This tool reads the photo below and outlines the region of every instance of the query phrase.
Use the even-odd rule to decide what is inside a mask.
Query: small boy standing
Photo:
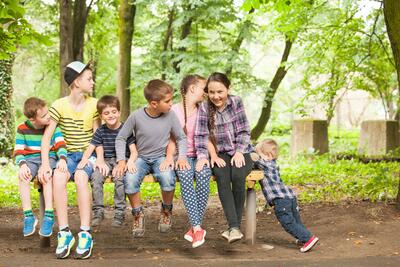
[[[125,200],[125,193],[123,181],[123,175],[117,175],[116,170],[116,159],[115,140],[123,125],[120,121],[120,102],[117,97],[110,95],[105,95],[98,100],[97,105],[97,110],[101,118],[105,123],[96,130],[88,148],[85,152],[80,163],[78,164],[78,168],[84,168],[89,161],[91,156],[95,149],[97,154],[96,165],[98,166],[92,175],[90,182],[92,187],[93,203],[92,209],[94,215],[92,221],[92,227],[98,226],[104,218],[104,207],[103,186],[107,176],[112,175],[114,184],[114,195],[115,213],[112,225],[116,227],[122,226],[125,216],[126,201]],[[132,135],[128,140],[129,149],[131,153],[126,153],[129,158],[127,166],[129,170],[135,169],[134,163],[137,156],[136,146]],[[102,147],[102,153],[99,153],[97,147]]]
[[[144,94],[148,103],[147,107],[138,109],[129,116],[118,135],[116,141],[117,167],[120,171],[125,169],[125,160],[126,142],[129,136],[133,134],[135,139],[138,152],[138,158],[136,161],[137,172],[128,171],[125,176],[124,180],[125,190],[132,207],[132,214],[134,218],[132,233],[134,237],[140,237],[144,235],[145,229],[145,219],[140,197],[140,187],[144,177],[149,173],[153,174],[159,182],[162,193],[162,202],[160,220],[158,227],[159,232],[167,232],[171,229],[172,221],[172,204],[174,193],[176,179],[173,167],[174,162],[171,156],[166,159],[166,149],[172,134],[177,143],[178,149],[178,159],[176,164],[180,169],[190,168],[186,159],[187,141],[185,135],[178,119],[174,112],[169,112],[172,106],[173,90],[170,85],[161,80],[151,80],[144,89]]]
[[[256,146],[256,153],[251,154],[252,158],[257,166],[264,171],[264,177],[260,182],[264,196],[270,206],[274,206],[275,215],[282,226],[286,231],[298,240],[298,243],[303,244],[299,252],[306,252],[312,249],[319,239],[310,233],[300,220],[299,208],[297,204],[297,199],[291,188],[284,184],[280,177],[279,167],[276,162],[278,155],[278,145],[276,141],[272,139],[265,139]]]
[[[24,214],[24,221],[23,234],[25,237],[34,234],[36,226],[38,222],[32,211],[30,195],[30,181],[37,175],[41,162],[41,141],[45,128],[50,122],[50,116],[45,101],[35,97],[31,97],[25,101],[23,110],[24,114],[28,119],[17,127],[16,142],[14,153],[16,164],[20,166],[19,173],[19,188]],[[50,170],[40,181],[43,187],[45,203],[45,212],[40,229],[39,234],[46,237],[51,236],[54,223],[54,217],[52,187],[52,174]],[[56,168],[57,158],[61,161],[66,161],[67,150],[63,137],[59,128],[57,126],[50,141],[49,163],[52,171]]]

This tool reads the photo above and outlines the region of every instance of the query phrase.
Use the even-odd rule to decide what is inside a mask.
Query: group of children
[[[181,194],[191,226],[183,237],[192,244],[193,249],[205,243],[206,230],[202,226],[209,195],[209,183],[212,173],[216,176],[218,193],[229,227],[221,235],[231,243],[241,239],[243,235],[240,229],[245,198],[245,181],[253,166],[253,162],[265,172],[261,185],[268,203],[274,206],[276,215],[282,226],[302,244],[300,251],[305,252],[312,248],[318,240],[301,223],[296,198],[291,189],[283,184],[276,163],[278,145],[272,140],[264,140],[257,145],[255,151],[250,142],[250,129],[241,98],[230,94],[230,82],[226,75],[216,72],[206,79],[198,75],[188,75],[182,80],[180,90],[183,101],[173,105],[173,87],[161,80],[151,80],[144,89],[144,95],[148,103],[146,107],[133,111],[124,124],[120,120],[120,104],[117,97],[107,95],[97,100],[89,96],[94,84],[92,73],[89,65],[75,61],[66,66],[64,77],[71,91],[70,95],[55,101],[48,110],[43,100],[33,97],[26,100],[23,111],[28,120],[18,126],[15,150],[16,162],[19,166],[19,185],[24,215],[23,236],[33,235],[38,221],[32,212],[30,197],[30,182],[36,175],[43,187],[45,202],[45,213],[38,233],[43,236],[51,236],[54,223],[53,199],[59,228],[57,239],[56,258],[67,258],[76,240],[69,228],[68,221],[66,184],[71,179],[76,183],[80,221],[80,228],[75,254],[79,260],[91,257],[93,246],[91,227],[98,226],[104,218],[103,184],[107,176],[112,176],[115,186],[114,196],[115,213],[112,225],[117,227],[123,225],[125,218],[125,195],[129,199],[133,218],[132,231],[133,237],[142,237],[145,233],[145,213],[141,203],[140,186],[145,176],[151,172],[160,184],[162,199],[158,231],[165,232],[171,231],[174,190],[177,176],[181,185]],[[90,193],[89,182],[92,188]]]

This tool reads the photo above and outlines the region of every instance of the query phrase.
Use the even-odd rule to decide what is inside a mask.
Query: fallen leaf
[[[356,240],[352,242],[354,242],[354,244],[359,245],[361,245],[363,242],[360,240]]]

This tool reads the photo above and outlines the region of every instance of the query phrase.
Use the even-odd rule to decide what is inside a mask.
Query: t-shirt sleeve
[[[54,121],[58,123],[60,119],[62,116],[62,112],[60,102],[59,100],[56,100],[51,106],[49,110],[50,116]]]
[[[103,144],[103,140],[102,136],[104,135],[103,128],[104,127],[99,127],[94,134],[92,140],[89,142],[93,145],[97,147],[97,146],[101,146]]]

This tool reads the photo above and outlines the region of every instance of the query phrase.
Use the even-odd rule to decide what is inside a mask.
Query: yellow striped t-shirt
[[[68,97],[58,99],[54,102],[49,110],[52,119],[58,123],[67,145],[68,152],[84,151],[88,146],[93,135],[93,124],[95,120],[99,118],[99,115],[96,108],[97,100],[92,97],[87,97],[83,108],[79,111],[75,111],[68,100]]]

